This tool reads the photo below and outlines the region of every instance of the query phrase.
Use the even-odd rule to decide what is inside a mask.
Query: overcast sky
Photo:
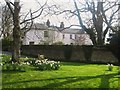
[[[48,20],[46,19],[49,19],[51,23],[51,25],[58,25],[56,26],[60,25],[60,22],[64,22],[64,23],[66,27],[72,25],[70,24],[74,24],[78,25],[79,21],[78,23],[77,17],[74,17],[69,19],[65,19],[65,17],[69,16],[66,14],[62,15],[56,16],[55,15],[53,16],[49,16],[51,15],[44,17],[45,16],[40,16],[40,18],[36,19],[35,18],[35,22],[44,23]],[[40,5],[36,2],[39,1],[42,6],[46,1],[46,0],[20,0],[22,5],[21,13],[24,14],[30,10],[31,8],[33,12],[34,11],[40,7]],[[48,6],[49,5],[56,5],[61,6],[61,9],[67,8],[70,9],[76,8],[74,6],[73,0],[47,0]],[[79,0],[79,3],[83,3],[84,0]],[[1,3],[5,3],[4,0],[0,0]],[[10,0],[13,1],[15,0]]]
[[[64,22],[65,24],[65,26],[69,26],[71,24],[78,24],[77,18],[67,19],[66,21],[65,17],[67,17],[65,13],[64,15],[55,16],[54,14],[54,16],[50,16],[50,15],[46,17],[42,16],[39,18],[35,20],[35,22],[39,22],[43,23],[47,21],[47,19],[49,19],[52,25],[58,25],[61,23],[59,22]],[[69,8],[72,9],[74,8],[74,5],[72,0],[48,0],[47,2],[49,6],[50,5],[56,5],[61,6],[61,9],[67,8],[66,9],[68,8],[69,10]],[[35,1],[23,1],[24,5],[22,6],[26,9],[23,10],[29,10],[31,7],[33,12],[34,11],[41,6],[37,3],[36,2],[37,0],[33,0]],[[42,6],[46,1],[46,0],[38,0],[40,3]]]
[[[65,17],[69,16],[66,14],[62,15],[56,16],[55,15],[53,16],[49,16],[51,15],[44,17],[44,15],[41,16],[37,19],[35,19],[35,22],[41,23],[45,23],[47,20],[48,18],[50,21],[52,26],[53,25],[57,25],[57,26],[61,23],[59,22],[64,22],[65,24],[65,26],[70,26],[68,25],[74,24],[78,25],[79,22],[78,21],[77,17],[74,17],[69,19],[65,19]],[[22,6],[21,10],[21,14],[25,15],[31,8],[33,12],[34,11],[40,7],[40,5],[36,2],[39,1],[42,6],[46,1],[46,0],[19,0],[22,2],[20,2]],[[48,6],[49,5],[56,5],[61,6],[61,9],[65,9],[64,8],[68,9],[72,9],[76,8],[74,6],[73,0],[47,0]],[[91,17],[89,13],[88,15],[87,13],[85,14],[81,14],[82,18],[83,19]],[[80,6],[81,5],[85,3],[82,1],[86,1],[84,0],[76,0],[78,5]],[[6,2],[4,0],[0,0],[0,5],[4,3]],[[116,1],[114,0],[109,0],[112,1]],[[103,0],[103,1],[107,1],[105,0]],[[10,0],[13,1],[15,0]],[[93,0],[96,1],[97,1],[97,0]],[[99,0],[100,2],[101,0]]]

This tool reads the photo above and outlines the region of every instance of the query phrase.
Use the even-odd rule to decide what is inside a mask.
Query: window
[[[73,45],[73,43],[70,43],[70,45]]]
[[[34,45],[34,42],[29,42],[29,45]]]
[[[65,35],[63,35],[63,40],[65,37]]]
[[[77,39],[77,35],[75,33],[75,39]]]
[[[48,37],[48,31],[44,31],[44,37]]]
[[[72,35],[70,35],[70,39],[72,39]]]

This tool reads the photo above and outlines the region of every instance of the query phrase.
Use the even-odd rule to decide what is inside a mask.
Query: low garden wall
[[[37,57],[38,54],[42,54],[45,55],[46,58],[57,60],[64,61],[73,61],[82,62],[86,62],[84,55],[84,51],[83,46],[74,46],[70,45],[72,46],[66,45],[23,45],[21,48],[21,52],[24,54],[33,56]],[[119,62],[117,60],[109,50],[105,47],[93,47],[92,52],[91,62],[102,63],[115,63]],[[88,52],[90,51],[89,47],[88,49],[87,47]],[[89,56],[89,54],[86,55]]]

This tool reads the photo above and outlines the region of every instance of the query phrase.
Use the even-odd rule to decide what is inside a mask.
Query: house
[[[28,45],[32,44],[36,45],[40,44],[38,45],[43,45],[48,44],[46,45],[51,45],[58,42],[62,42],[65,45],[72,45],[70,44],[77,45],[82,45],[86,43],[83,43],[82,38],[88,37],[88,33],[87,35],[83,30],[79,29],[69,28],[64,29],[63,30],[64,26],[65,25],[59,25],[62,26],[62,27],[51,26],[46,24],[34,23],[31,28],[30,30],[25,33],[25,36],[24,36],[22,41],[23,45]],[[48,21],[47,23],[49,24]],[[63,24],[63,22],[61,23]]]
[[[77,43],[80,36],[84,34],[85,34],[81,29],[77,29],[71,28],[73,29],[69,28],[67,29],[63,29],[65,30],[61,31],[62,35],[63,39],[62,37],[62,42],[65,44],[71,45],[69,44],[78,45],[78,43]]]
[[[26,32],[24,37],[22,41],[23,45],[36,44],[34,45],[41,44],[51,44],[57,41],[60,41],[60,37],[59,39],[61,33],[58,32],[60,31],[56,30],[58,29],[52,26],[53,27],[48,27],[44,24],[36,23],[34,24],[33,24],[30,30]]]

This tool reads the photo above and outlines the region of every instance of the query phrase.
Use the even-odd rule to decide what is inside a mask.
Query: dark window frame
[[[29,42],[29,45],[34,45],[34,43],[36,42],[33,41]]]
[[[65,36],[63,33],[63,38],[64,40]]]
[[[44,31],[44,37],[49,37],[48,31]]]
[[[70,34],[70,39],[72,39],[72,34]]]

